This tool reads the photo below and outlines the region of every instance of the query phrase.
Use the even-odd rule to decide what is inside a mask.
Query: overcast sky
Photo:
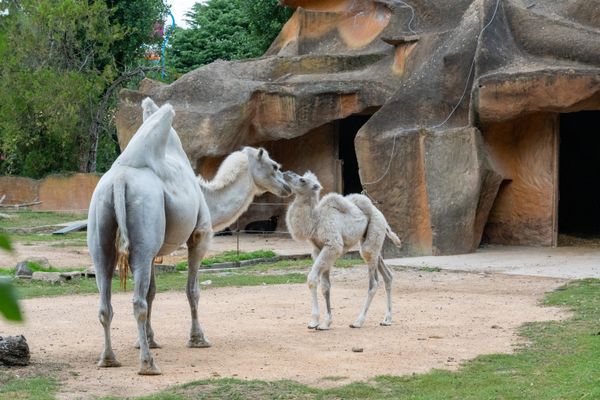
[[[175,19],[176,25],[180,27],[187,27],[185,20],[185,13],[191,9],[192,5],[198,2],[206,2],[206,0],[168,0],[167,2],[171,7],[171,11]],[[166,23],[170,25],[171,22],[169,18]]]

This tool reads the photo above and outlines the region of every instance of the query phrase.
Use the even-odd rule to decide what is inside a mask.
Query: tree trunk
[[[125,72],[116,79],[105,91],[90,126],[89,133],[90,141],[86,169],[85,167],[85,172],[96,172],[97,149],[102,126],[102,122],[108,108],[109,101],[115,90],[119,88],[129,80],[136,76],[143,75],[148,71],[156,70],[160,67],[140,67],[131,71]]]
[[[24,366],[29,365],[30,359],[30,354],[27,342],[24,336],[20,335],[18,336],[14,336],[0,337],[0,364],[10,366]]]

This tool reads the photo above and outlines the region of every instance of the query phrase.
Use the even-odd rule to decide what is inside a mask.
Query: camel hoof
[[[187,347],[192,348],[207,348],[212,347],[212,345],[208,340],[204,339],[196,338],[195,338],[188,340]]]
[[[312,322],[307,325],[308,330],[309,329],[316,329],[319,325],[320,324]]]
[[[357,329],[362,327],[362,325],[359,325],[355,323],[351,324],[348,326],[351,328],[355,328]]]
[[[146,361],[141,363],[141,366],[139,371],[138,372],[139,375],[160,375],[162,374],[160,370],[154,363],[153,359],[150,359],[150,361]]]
[[[122,364],[118,361],[116,359],[112,358],[112,359],[100,359],[97,365],[98,367],[107,368],[116,367],[120,367]]]
[[[324,326],[320,325],[315,328],[318,331],[325,331],[330,330],[330,327],[328,326]]]
[[[392,325],[391,321],[382,321],[380,324],[380,326],[390,326]]]

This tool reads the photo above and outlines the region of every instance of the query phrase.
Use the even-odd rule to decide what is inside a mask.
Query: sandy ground
[[[131,293],[118,293],[113,296],[115,315],[112,332],[113,345],[118,358],[123,364],[122,368],[101,369],[94,366],[102,346],[102,330],[97,318],[97,297],[92,295],[24,300],[27,321],[24,326],[10,325],[0,319],[0,334],[25,334],[31,348],[33,363],[43,369],[52,364],[62,380],[60,399],[92,398],[101,395],[135,396],[152,393],[172,385],[212,377],[231,377],[268,380],[289,379],[317,386],[340,385],[384,374],[398,375],[423,372],[436,368],[454,369],[463,361],[488,353],[509,353],[522,341],[515,333],[518,326],[525,322],[557,319],[566,316],[562,310],[538,306],[543,293],[559,286],[564,280],[559,279],[478,273],[396,271],[394,298],[394,326],[381,328],[378,323],[384,314],[384,291],[382,287],[373,302],[366,324],[361,330],[347,327],[355,318],[366,292],[366,272],[364,266],[350,269],[337,269],[332,277],[333,330],[319,333],[306,328],[310,311],[308,288],[304,284],[212,289],[204,290],[201,297],[201,322],[214,347],[207,349],[189,349],[185,347],[189,326],[188,306],[183,292],[158,293],[152,321],[157,339],[164,347],[152,352],[164,375],[151,377],[137,375],[138,351],[133,348],[136,332],[131,303]],[[353,347],[363,347],[363,353],[352,352]],[[340,377],[335,382],[325,377]]]

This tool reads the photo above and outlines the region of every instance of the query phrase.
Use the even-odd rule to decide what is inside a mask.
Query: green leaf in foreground
[[[2,249],[8,251],[13,251],[13,248],[11,243],[7,235],[0,233],[0,249]]]
[[[0,278],[0,312],[6,319],[14,321],[22,321],[22,316],[18,302],[16,291],[9,280],[5,278]]]

